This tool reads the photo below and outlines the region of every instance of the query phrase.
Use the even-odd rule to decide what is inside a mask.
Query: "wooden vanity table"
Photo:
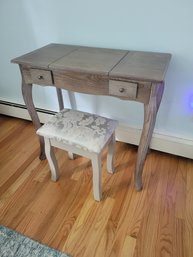
[[[171,55],[166,53],[156,53],[111,49],[97,48],[80,46],[57,44],[50,44],[46,46],[12,60],[13,63],[19,64],[22,77],[22,91],[24,100],[36,130],[41,126],[32,98],[32,85],[35,84],[46,86],[47,85],[56,87],[60,109],[64,108],[61,89],[96,95],[104,95],[117,97],[124,100],[132,100],[144,103],[144,124],[138,149],[138,153],[135,174],[135,184],[136,190],[142,190],[142,173],[145,160],[148,149],[152,136],[157,114],[164,90],[164,79]],[[41,149],[40,160],[45,158],[43,138],[40,137],[40,145]]]

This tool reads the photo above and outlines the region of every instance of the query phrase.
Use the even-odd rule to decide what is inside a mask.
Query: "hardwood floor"
[[[52,247],[70,254],[74,257],[193,257],[193,160],[178,157],[155,151],[151,151],[146,160],[143,176],[144,188],[141,192],[136,192],[134,188],[133,175],[136,160],[137,148],[128,144],[117,142],[115,162],[116,173],[112,175],[106,172],[106,154],[103,159],[103,199],[100,203],[93,201],[91,163],[87,158],[78,157],[74,160],[69,160],[66,153],[60,150],[55,150],[61,173],[59,181],[55,183],[50,180],[49,168],[46,160],[40,161],[38,157],[39,151],[38,141],[33,128],[31,122],[5,116],[1,116],[0,121],[0,223]]]

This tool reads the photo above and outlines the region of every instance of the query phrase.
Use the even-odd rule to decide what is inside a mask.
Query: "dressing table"
[[[61,89],[65,89],[70,91],[96,95],[114,96],[124,100],[130,100],[140,102],[144,104],[144,117],[143,128],[138,149],[137,160],[135,171],[135,186],[138,191],[142,189],[142,173],[145,160],[148,149],[152,136],[157,114],[161,101],[164,89],[164,79],[171,58],[171,54],[150,52],[134,51],[113,49],[99,48],[72,45],[56,44],[50,44],[41,48],[12,60],[13,63],[19,64],[22,77],[22,91],[24,100],[29,113],[36,130],[41,126],[33,101],[32,94],[32,88],[33,84],[44,86],[52,86],[56,88],[60,110],[64,108]],[[43,137],[40,137],[40,149],[41,147],[40,159],[45,159],[44,144]]]

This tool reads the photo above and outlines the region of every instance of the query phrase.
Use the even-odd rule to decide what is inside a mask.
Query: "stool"
[[[53,147],[56,147],[65,150],[69,152],[69,156],[73,157],[73,153],[86,157],[91,159],[93,171],[93,184],[94,200],[100,201],[102,196],[101,187],[101,155],[104,148],[108,145],[107,162],[107,168],[108,172],[112,173],[114,172],[113,161],[115,141],[115,129],[117,126],[118,122],[114,120],[103,117],[97,115],[69,109],[65,109],[53,116],[51,120],[43,125],[42,127],[37,130],[37,134],[44,137],[45,143],[45,149],[46,155],[51,171],[51,179],[56,182],[59,177],[59,174],[57,162],[53,151]]]

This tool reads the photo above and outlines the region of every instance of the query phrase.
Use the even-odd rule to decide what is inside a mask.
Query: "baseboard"
[[[165,135],[157,133],[154,132],[152,138],[150,146],[150,148],[156,150],[171,154],[188,158],[193,159],[193,140],[189,140],[176,137],[172,136]],[[116,139],[119,141],[125,142],[136,145],[139,145],[140,136],[142,130],[140,129],[132,128],[128,126],[124,125],[120,125],[117,129],[116,134]]]
[[[1,101],[0,99],[0,114],[1,114],[5,115],[19,118],[27,120],[31,120],[31,119],[25,105],[12,103],[11,102]],[[37,112],[41,123],[44,123],[49,120],[52,114],[53,116],[56,112],[43,109],[37,108],[36,109]]]
[[[153,133],[152,140],[149,148],[156,150],[188,158],[193,159],[193,140],[190,140],[162,134],[157,133]],[[120,124],[116,131],[116,140],[124,142],[131,144],[138,145],[139,143],[141,133],[141,129],[132,128],[127,125]],[[23,119],[30,120],[31,119],[24,105],[15,104],[2,101],[0,101],[0,113],[6,115]],[[38,114],[40,119],[40,122],[44,123],[51,118],[49,117],[55,113],[55,112],[50,111],[42,109],[37,109]]]

